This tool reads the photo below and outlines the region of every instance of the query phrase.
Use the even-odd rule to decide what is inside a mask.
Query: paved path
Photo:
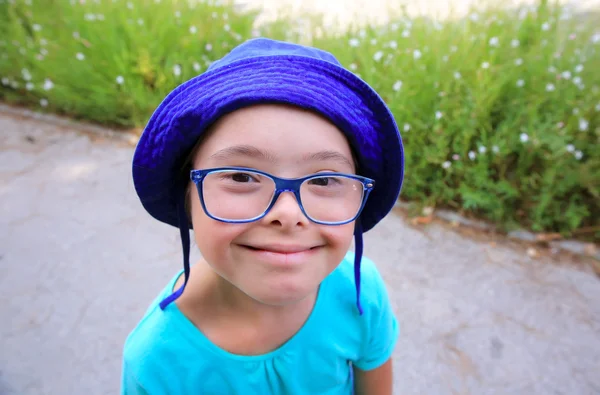
[[[19,119],[0,114],[0,395],[114,394],[118,392],[122,343],[148,304],[181,264],[177,231],[152,220],[137,202],[130,176],[132,147],[116,141],[98,139],[29,119]],[[600,394],[600,281],[591,274],[545,260],[532,261],[519,249],[472,240],[436,224],[424,230],[414,229],[398,216],[391,215],[366,236],[366,253],[378,263],[388,284],[393,304],[402,325],[402,337],[394,355],[396,394]]]

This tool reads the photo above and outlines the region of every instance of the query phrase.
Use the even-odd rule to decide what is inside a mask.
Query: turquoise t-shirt
[[[122,386],[121,394],[202,394],[209,395],[248,394],[302,394],[353,394],[352,365],[365,371],[377,368],[390,358],[399,334],[399,327],[391,307],[385,285],[373,262],[366,257],[362,259],[361,301],[363,316],[358,315],[353,273],[354,254],[350,251],[341,263],[321,284],[314,308],[305,324],[294,336],[278,349],[263,355],[251,356],[234,355],[216,346],[185,317],[173,302],[163,312],[157,304],[171,292],[180,272],[152,304],[141,321],[128,337],[124,347]]]

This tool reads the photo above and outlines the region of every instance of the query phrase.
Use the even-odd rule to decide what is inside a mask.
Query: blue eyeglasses
[[[325,225],[341,225],[354,221],[360,214],[374,186],[374,180],[362,176],[332,172],[316,173],[312,175],[294,179],[280,178],[255,169],[239,167],[224,167],[190,171],[190,178],[196,185],[203,209],[210,218],[227,223],[249,223],[263,218],[274,205],[281,192],[293,192],[303,214],[314,223]]]

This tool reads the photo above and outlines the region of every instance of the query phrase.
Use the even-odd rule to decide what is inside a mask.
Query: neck
[[[282,305],[271,305],[263,303],[251,297],[219,275],[203,260],[200,265],[204,266],[202,270],[204,279],[202,288],[207,292],[205,294],[206,300],[210,300],[213,307],[218,307],[220,315],[224,315],[237,318],[246,322],[253,322],[259,325],[263,323],[269,323],[274,321],[287,320],[291,317],[297,318],[302,317],[307,318],[310,314],[316,301],[318,290],[316,290],[307,296],[290,304]]]

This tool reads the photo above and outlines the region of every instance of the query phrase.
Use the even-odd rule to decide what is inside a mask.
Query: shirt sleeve
[[[400,327],[393,311],[385,283],[373,262],[363,257],[363,266],[361,272],[363,275],[364,296],[361,296],[361,303],[364,303],[363,310],[363,316],[360,318],[365,320],[365,336],[364,338],[361,358],[354,363],[356,367],[362,370],[372,370],[382,365],[391,357],[399,336]]]
[[[148,395],[148,393],[139,383],[131,370],[127,368],[127,364],[124,360],[123,365],[122,374],[121,391],[121,395]]]

